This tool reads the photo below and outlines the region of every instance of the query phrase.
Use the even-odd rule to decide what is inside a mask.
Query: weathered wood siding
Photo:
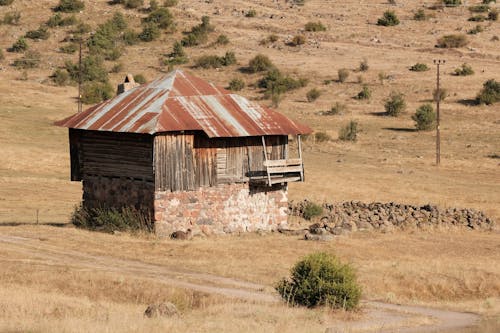
[[[126,178],[143,181],[153,182],[152,152],[153,144],[151,135],[142,134],[122,133],[75,130],[70,130],[70,142],[72,179],[79,180],[91,176]]]

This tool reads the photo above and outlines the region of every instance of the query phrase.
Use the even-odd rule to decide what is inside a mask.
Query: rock
[[[304,236],[305,241],[306,240],[319,241],[330,241],[334,238],[329,234],[326,234],[322,235],[312,234],[308,232],[306,232]]]
[[[192,237],[192,230],[188,228],[186,232],[182,231],[177,231],[173,232],[170,236],[171,239],[186,240],[191,239]]]
[[[178,315],[178,311],[176,307],[173,303],[167,302],[162,302],[164,303],[159,303],[151,304],[147,307],[143,315],[149,318],[158,317],[171,317],[177,315]]]

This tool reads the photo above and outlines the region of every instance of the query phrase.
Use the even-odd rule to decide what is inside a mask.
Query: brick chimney
[[[139,83],[136,83],[134,79],[132,74],[127,74],[125,78],[123,83],[119,84],[117,88],[117,94],[120,94],[131,89],[140,85]]]

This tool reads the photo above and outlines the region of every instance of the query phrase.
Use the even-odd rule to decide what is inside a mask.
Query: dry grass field
[[[500,128],[499,105],[479,106],[469,105],[487,79],[500,79],[500,41],[499,21],[468,22],[469,12],[466,6],[425,11],[433,17],[426,21],[413,21],[413,12],[434,2],[397,0],[395,6],[381,0],[346,1],[308,0],[303,7],[292,6],[283,0],[271,1],[180,0],[171,10],[177,22],[177,32],[162,35],[158,41],[128,46],[119,60],[124,70],[109,75],[113,85],[119,83],[127,72],[142,73],[150,80],[168,70],[158,60],[204,15],[210,15],[215,31],[206,45],[185,49],[191,61],[181,67],[224,87],[235,76],[248,83],[242,94],[270,106],[255,84],[262,75],[241,72],[255,54],[264,53],[285,73],[310,79],[307,87],[284,94],[277,110],[333,137],[331,141],[319,143],[309,138],[305,143],[306,183],[290,184],[289,198],[331,202],[344,200],[387,201],[480,209],[500,221]],[[287,237],[250,235],[176,243],[143,236],[115,236],[90,233],[69,228],[33,226],[2,227],[0,234],[40,239],[40,243],[92,254],[146,262],[245,280],[270,287],[300,256],[319,249],[334,253],[356,265],[364,290],[364,298],[448,308],[498,316],[500,312],[500,234],[462,231],[382,234],[359,234],[324,244],[310,243]],[[167,286],[144,276],[136,279],[118,272],[98,272],[49,261],[0,242],[0,331],[219,331],[323,332],[333,320],[349,315],[288,308],[283,306],[238,301]],[[52,127],[53,122],[76,112],[76,86],[55,87],[48,76],[68,59],[76,61],[77,55],[67,55],[57,51],[70,28],[52,28],[49,40],[28,41],[31,48],[42,53],[41,65],[24,73],[10,64],[22,55],[5,51],[21,36],[48,20],[58,0],[15,0],[11,6],[0,6],[0,20],[7,12],[20,11],[20,25],[0,24],[0,46],[5,58],[0,61],[0,223],[35,223],[37,214],[40,223],[67,223],[72,210],[81,198],[81,184],[69,182],[69,158],[66,129]],[[442,105],[442,164],[438,169],[434,163],[434,132],[415,132],[411,116],[420,104],[431,99],[436,80],[433,59],[447,59],[440,78],[449,95]],[[143,12],[108,5],[106,0],[85,1],[86,9],[75,16],[95,27],[117,11],[123,12],[132,26],[138,30]],[[158,298],[174,299],[183,312],[182,318],[146,320],[141,316],[146,304]],[[212,70],[192,68],[193,60],[204,54],[223,55],[228,49],[235,52],[239,64]],[[455,49],[434,48],[437,39],[444,34],[465,33],[479,24],[485,28],[480,34],[468,35],[469,46]],[[392,90],[404,92],[408,111],[396,118],[382,116],[384,101]],[[361,127],[357,143],[337,141],[338,130],[353,118]],[[402,23],[394,27],[376,26],[377,19],[388,9],[395,11]],[[324,117],[318,112],[329,110],[337,101],[347,106],[345,114]],[[362,81],[374,92],[369,102],[352,99],[361,89]],[[328,28],[326,32],[303,32],[305,22],[320,21]],[[464,63],[472,65],[475,75],[462,77],[452,75],[454,69]],[[296,34],[305,34],[308,43],[295,47],[285,44]],[[338,70],[345,67],[351,71],[346,83],[336,82]],[[418,62],[425,63],[432,69],[426,72],[411,72],[408,68]],[[322,93],[315,102],[307,102],[306,92],[314,87]],[[231,42],[223,47],[210,45],[223,32]],[[259,42],[272,33],[280,38],[266,47]],[[365,58],[370,68],[363,72],[356,70]],[[257,17],[246,17],[241,13],[255,8]],[[379,81],[380,72],[388,79]]]

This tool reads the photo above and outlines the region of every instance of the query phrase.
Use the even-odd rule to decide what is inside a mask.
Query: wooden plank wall
[[[85,178],[85,176],[120,177],[153,182],[152,153],[153,144],[151,135],[130,133],[120,133],[96,131],[84,131],[80,130],[73,134],[73,138],[78,137],[79,146],[78,147],[80,163],[79,163],[81,175]]]
[[[71,179],[73,181],[81,181],[82,177],[81,166],[83,158],[82,155],[82,151],[80,142],[81,134],[81,130],[69,129],[69,141],[70,157]]]
[[[194,157],[195,187],[197,188],[201,186],[215,186],[217,183],[217,149],[205,134],[196,134],[194,137]]]

